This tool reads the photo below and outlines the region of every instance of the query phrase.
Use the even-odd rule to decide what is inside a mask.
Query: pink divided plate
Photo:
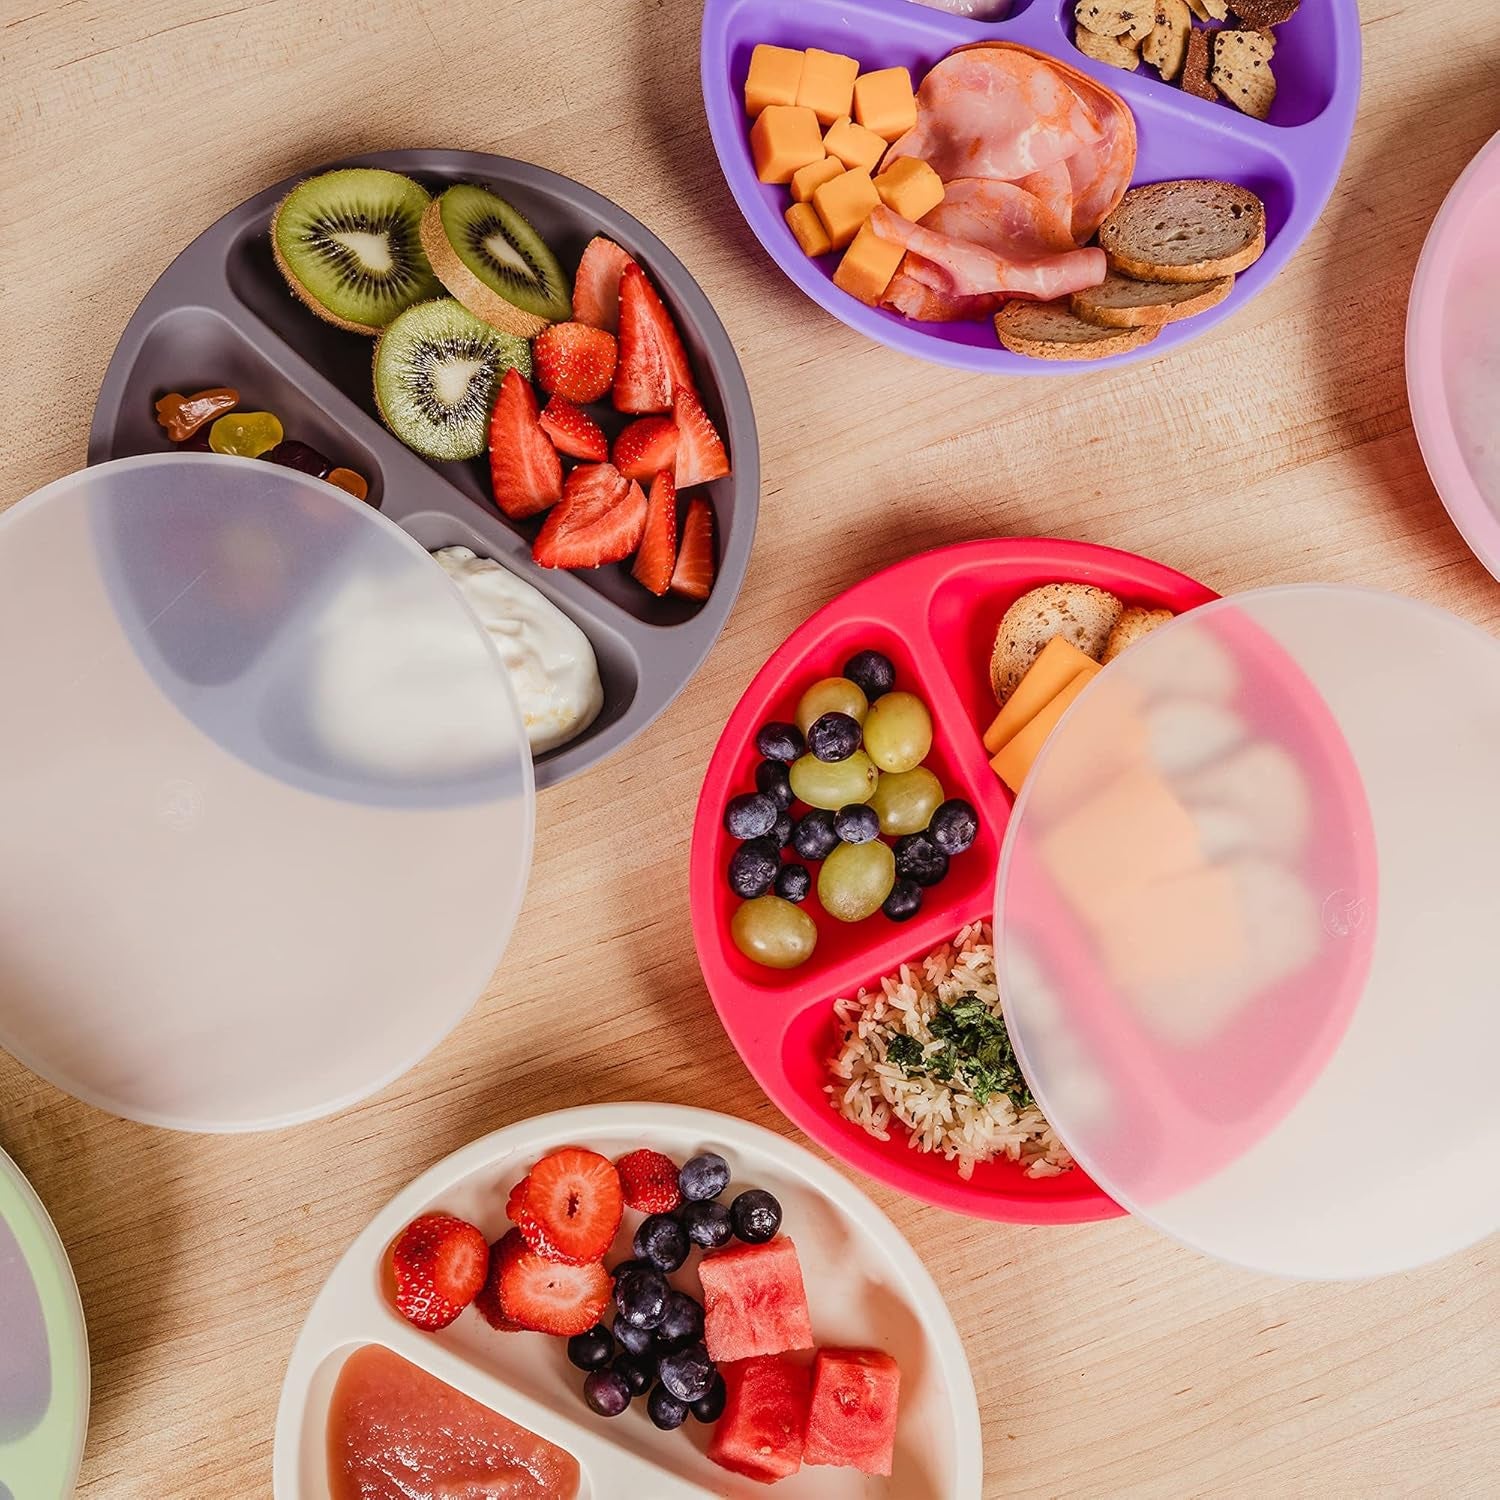
[[[1500,137],[1499,133],[1483,147],[1456,182],[1434,220],[1415,273],[1409,301],[1406,332],[1406,375],[1413,423],[1430,476],[1457,529],[1482,563],[1500,579],[1500,254]]]
[[[702,88],[711,132],[727,182],[752,230],[784,273],[825,310],[873,339],[920,358],[977,372],[1038,375],[1068,373],[1077,365],[1016,356],[998,345],[991,320],[924,324],[866,305],[832,285],[835,255],[811,261],[800,249],[782,217],[790,201],[786,188],[759,183],[750,154],[742,87],[756,43],[837,51],[856,57],[864,70],[906,65],[914,81],[954,48],[988,40],[1010,41],[1052,56],[1093,77],[1123,98],[1135,115],[1139,144],[1134,181],[1139,184],[1186,177],[1222,178],[1251,189],[1264,200],[1267,213],[1267,250],[1218,307],[1166,327],[1154,341],[1108,362],[1154,359],[1206,331],[1254,297],[1285,265],[1314,225],[1337,181],[1353,126],[1362,68],[1357,0],[1305,0],[1295,17],[1279,29],[1273,66],[1280,86],[1268,121],[1257,121],[1223,102],[1199,100],[1143,67],[1134,75],[1084,57],[1072,43],[1073,0],[1018,0],[1004,22],[981,22],[900,0],[706,0],[701,43]]]
[[[691,1419],[679,1431],[658,1432],[647,1419],[642,1398],[612,1421],[594,1416],[582,1400],[583,1374],[566,1360],[566,1341],[533,1333],[497,1333],[471,1308],[439,1335],[423,1333],[398,1316],[383,1283],[391,1245],[411,1218],[430,1210],[450,1211],[478,1225],[493,1240],[505,1230],[507,1192],[540,1156],[565,1145],[587,1146],[613,1159],[640,1146],[663,1151],[679,1163],[702,1149],[725,1156],[733,1174],[726,1198],[752,1186],[774,1192],[785,1210],[782,1231],[796,1244],[818,1345],[880,1348],[895,1358],[902,1372],[893,1472],[889,1478],[869,1478],[851,1469],[806,1466],[776,1487],[791,1500],[979,1500],[983,1454],[976,1398],[962,1342],[936,1284],[901,1234],[862,1192],[808,1151],[761,1127],[712,1112],[648,1103],[620,1103],[557,1112],[518,1123],[476,1141],[433,1166],[382,1209],[339,1261],[312,1307],[289,1360],[277,1417],[273,1472],[275,1500],[329,1500],[327,1424],[333,1387],[348,1356],[365,1345],[382,1347],[574,1456],[582,1471],[578,1500],[681,1500],[709,1495],[747,1500],[765,1487],[712,1464],[705,1452],[712,1429]],[[609,1265],[630,1256],[630,1238],[642,1216],[628,1209]],[[672,1282],[696,1295],[697,1251]]]
[[[966,543],[925,553],[876,574],[829,603],[794,632],[762,668],[731,715],[708,767],[695,818],[690,884],[695,939],[705,979],[727,1033],[761,1086],[789,1117],[835,1156],[909,1195],[973,1216],[1018,1222],[1067,1223],[1111,1217],[1121,1211],[1080,1169],[1035,1179],[1007,1160],[978,1166],[968,1181],[943,1156],[911,1150],[899,1125],[881,1142],[835,1112],[824,1089],[836,1037],[832,1004],[951,939],[966,924],[991,917],[995,874],[1013,800],[989,767],[980,736],[996,712],[987,674],[995,630],[1005,609],[1026,590],[1058,579],[1093,583],[1135,604],[1186,611],[1217,598],[1210,589],[1166,567],[1114,549],[1053,539],[997,539]],[[946,880],[930,890],[918,916],[899,926],[880,916],[854,926],[838,923],[807,902],[820,930],[816,952],[801,968],[783,972],[752,965],[733,946],[728,927],[736,901],[724,874],[735,843],[722,825],[728,798],[754,787],[756,731],[768,720],[790,720],[802,691],[817,678],[838,673],[847,657],[866,647],[886,652],[896,667],[896,684],[923,697],[935,722],[934,743],[926,764],[938,775],[948,796],[966,797],[979,811],[981,827],[973,848],[955,859]]]

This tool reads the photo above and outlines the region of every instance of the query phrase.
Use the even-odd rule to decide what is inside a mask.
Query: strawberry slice
[[[727,476],[732,471],[723,444],[692,387],[678,385],[673,392],[673,418],[678,431],[674,478],[680,489]]]
[[[613,1279],[600,1261],[577,1266],[547,1259],[528,1249],[520,1235],[513,1230],[496,1245],[496,1308],[503,1321],[524,1329],[565,1337],[585,1332],[596,1324],[612,1298]]]
[[[518,519],[533,515],[556,503],[563,494],[562,466],[557,453],[539,422],[538,404],[530,383],[512,367],[503,376],[490,421],[489,443],[492,490],[496,504],[508,516]]]
[[[513,1228],[503,1238],[490,1245],[490,1262],[486,1280],[474,1300],[474,1307],[489,1326],[497,1331],[506,1332],[522,1331],[522,1325],[509,1319],[500,1304],[499,1291],[499,1277],[502,1261],[516,1246],[524,1252],[526,1246],[519,1231]]]
[[[540,425],[559,453],[584,460],[602,461],[608,458],[608,446],[604,433],[593,417],[565,397],[553,395],[539,418]]]
[[[655,477],[649,493],[646,525],[632,572],[637,581],[654,594],[660,596],[667,592],[672,578],[677,552],[677,491],[671,472],[664,468]]]
[[[573,305],[573,321],[616,332],[619,325],[620,282],[624,268],[635,263],[626,251],[604,236],[596,236],[586,247],[574,278]]]
[[[614,405],[621,411],[633,413],[662,412],[672,409],[674,388],[694,384],[687,355],[669,313],[639,266],[633,263],[625,267],[620,280],[619,357],[614,382]]]
[[[392,1253],[397,1310],[414,1325],[426,1331],[437,1331],[451,1324],[484,1286],[489,1263],[489,1246],[478,1228],[447,1213],[428,1213],[412,1221],[396,1241]]]
[[[580,465],[569,474],[562,499],[548,515],[533,545],[533,558],[541,567],[581,569],[623,560],[638,548],[646,520],[647,502],[638,484],[625,479],[611,464]]]
[[[694,497],[689,503],[682,527],[680,548],[669,586],[672,593],[702,601],[709,597],[715,576],[713,511],[707,499]]]
[[[523,1178],[514,1186],[509,1195],[506,1206],[506,1213],[513,1223],[518,1222],[519,1216],[524,1208],[525,1196],[529,1186],[529,1176]]]
[[[629,1207],[648,1214],[671,1213],[683,1202],[679,1182],[679,1169],[673,1161],[662,1153],[642,1147],[623,1156],[616,1162],[626,1203]]]
[[[573,1264],[601,1261],[616,1236],[623,1210],[623,1197],[617,1169],[606,1158],[590,1150],[568,1147],[555,1152],[536,1163],[528,1177],[524,1198],[513,1217],[530,1250],[544,1257]]]
[[[533,341],[532,351],[537,379],[543,390],[576,403],[584,403],[598,399],[610,391],[615,376],[618,350],[615,336],[607,331],[577,322],[565,322],[548,326]]]
[[[637,419],[626,426],[614,441],[613,462],[621,474],[644,484],[649,483],[660,470],[674,468],[678,444],[678,432],[674,420],[667,416],[646,416]]]

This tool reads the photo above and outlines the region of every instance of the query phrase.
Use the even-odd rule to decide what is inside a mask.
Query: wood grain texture
[[[1500,589],[1466,551],[1429,485],[1409,424],[1401,367],[1406,292],[1425,228],[1450,183],[1500,120],[1500,8],[1467,0],[1367,0],[1365,98],[1343,180],[1308,243],[1266,294],[1206,339],[1160,363],[1040,382],[998,381],[926,367],[860,339],[805,300],[777,273],[741,221],[718,173],[697,93],[697,7],[684,0],[395,0],[363,6],[235,0],[2,0],[0,21],[0,507],[82,463],[91,405],[115,340],[149,284],[196,233],[263,184],[349,151],[435,145],[504,152],[568,173],[627,206],[683,256],[717,306],[743,359],[757,407],[766,475],[760,532],[746,587],[718,649],[672,710],[625,753],[540,802],[536,872],[507,959],[469,1018],[422,1064],[363,1107],[281,1135],[201,1140],[128,1125],[73,1102],[0,1055],[0,1137],[49,1204],[75,1263],[92,1331],[96,1399],[81,1494],[89,1500],[190,1500],[268,1494],[273,1413],[286,1356],[314,1293],[350,1239],[392,1192],[444,1153],[493,1127],[557,1106],[639,1097],[718,1106],[788,1133],[713,1023],[687,928],[687,843],[697,785],[722,720],[767,652],[812,609],[875,568],[930,544],[992,534],[1063,534],[1142,551],[1228,592],[1283,580],[1349,580],[1421,596],[1496,630]],[[1061,1230],[974,1224],[871,1190],[930,1263],[967,1340],[984,1415],[989,1496],[1476,1496],[1495,1493],[1500,1457],[1500,1275],[1493,1242],[1423,1271],[1368,1286],[1295,1286],[1217,1266],[1128,1220]],[[1414,1129],[1440,1129],[1440,1104],[1416,1094]]]

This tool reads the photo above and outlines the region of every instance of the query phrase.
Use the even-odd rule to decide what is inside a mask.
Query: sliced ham
[[[919,258],[908,255],[887,289],[883,301],[884,305],[914,320],[936,322],[977,320],[991,316],[1003,304],[1004,298],[995,293],[961,297],[937,290],[912,274],[908,267],[922,264]]]
[[[1102,140],[1102,132],[1092,113],[1052,61],[1021,47],[984,47],[955,51],[928,71],[918,90],[918,124],[892,144],[884,164],[912,155],[926,160],[944,181],[965,177],[987,177],[1011,182],[1047,168]]]
[[[986,178],[966,178],[947,183],[944,200],[921,219],[921,227],[956,238],[966,239],[996,251],[1038,255],[1075,249],[1070,211],[1061,213],[1022,185]]]

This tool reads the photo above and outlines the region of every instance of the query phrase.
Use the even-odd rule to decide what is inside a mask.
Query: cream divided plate
[[[544,1115],[489,1134],[438,1163],[395,1197],[357,1238],[321,1289],[294,1348],[282,1390],[275,1435],[275,1500],[329,1500],[326,1427],[330,1396],[343,1362],[360,1346],[378,1344],[572,1454],[583,1470],[578,1500],[672,1500],[692,1496],[748,1497],[767,1494],[766,1487],[720,1468],[705,1457],[712,1429],[691,1419],[675,1433],[653,1428],[640,1398],[618,1419],[597,1418],[583,1403],[583,1374],[566,1359],[566,1341],[530,1333],[496,1333],[471,1308],[439,1335],[424,1334],[398,1315],[385,1289],[389,1248],[407,1223],[423,1211],[443,1209],[473,1221],[493,1240],[506,1228],[506,1194],[538,1158],[563,1145],[587,1146],[613,1158],[645,1145],[681,1161],[701,1150],[716,1150],[730,1162],[733,1192],[750,1186],[770,1190],[784,1206],[783,1231],[797,1244],[818,1344],[880,1348],[896,1358],[902,1373],[894,1471],[889,1479],[870,1478],[850,1469],[807,1467],[774,1487],[778,1496],[841,1500],[882,1495],[890,1500],[971,1500],[981,1493],[982,1447],[975,1389],[959,1335],[935,1283],[905,1239],[870,1199],[808,1151],[759,1126],[713,1112],[646,1102],[583,1107]],[[628,1209],[610,1263],[630,1255],[629,1240],[641,1216]],[[695,1256],[673,1282],[696,1293]]]

